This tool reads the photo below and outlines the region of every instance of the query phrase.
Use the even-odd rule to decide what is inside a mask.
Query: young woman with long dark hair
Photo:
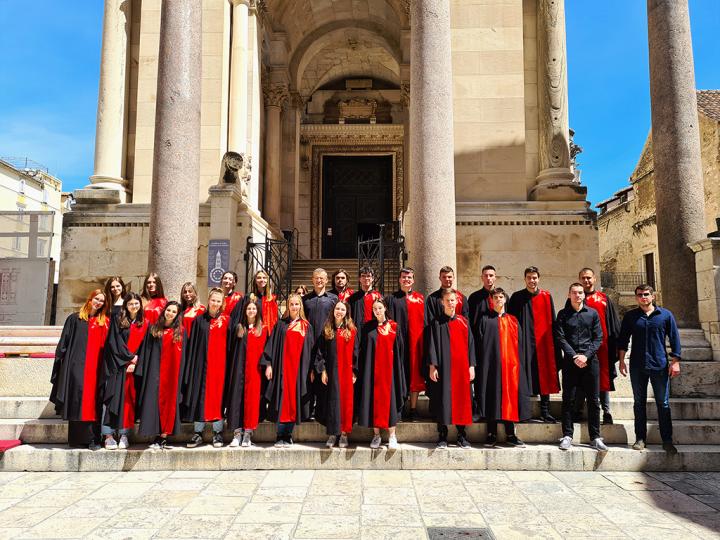
[[[151,325],[156,323],[165,306],[167,303],[162,282],[158,274],[150,271],[144,279],[141,296],[143,300],[144,317]]]
[[[105,281],[104,291],[108,306],[109,306],[110,314],[114,317],[120,312],[126,295],[128,291],[128,288],[120,276],[114,276]]]
[[[191,282],[187,282],[182,285],[180,297],[181,311],[183,318],[183,325],[187,335],[189,337],[194,320],[206,311],[206,307],[200,303],[196,286]]]

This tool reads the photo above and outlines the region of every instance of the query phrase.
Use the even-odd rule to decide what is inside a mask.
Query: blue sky
[[[99,0],[45,0],[38,2],[19,0],[0,0],[0,21],[13,21],[0,32],[0,48],[3,66],[0,70],[0,156],[26,156],[45,165],[62,180],[64,189],[69,190],[84,186],[92,173],[103,3]],[[645,0],[606,0],[599,2],[584,0],[566,0],[571,126],[577,132],[575,141],[585,149],[580,158],[584,183],[589,187],[589,198],[595,204],[626,184],[650,127]],[[703,89],[720,88],[720,70],[716,59],[720,58],[720,11],[717,0],[690,0],[697,87]]]

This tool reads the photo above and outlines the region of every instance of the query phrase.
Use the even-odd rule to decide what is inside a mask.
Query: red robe
[[[183,326],[187,336],[189,337],[192,327],[194,320],[199,316],[203,314],[206,310],[205,305],[199,304],[196,308],[191,306],[185,309],[183,313]]]
[[[396,322],[398,326],[398,331],[402,336],[405,349],[405,374],[407,381],[407,388],[409,392],[420,392],[425,390],[425,369],[423,340],[425,325],[425,301],[423,295],[416,291],[412,291],[408,294],[398,291],[386,299],[388,306],[388,318]]]
[[[151,326],[155,324],[158,320],[166,305],[168,301],[166,297],[156,297],[149,300],[145,303],[144,310],[144,319],[148,321]]]
[[[223,312],[224,315],[230,316],[238,302],[243,299],[243,294],[239,292],[233,292],[225,297],[225,306]]]
[[[599,390],[602,392],[612,391],[615,389],[613,380],[617,375],[615,368],[615,363],[617,358],[615,342],[619,334],[619,321],[614,307],[607,295],[599,291],[594,291],[593,293],[586,295],[585,304],[597,311],[599,316],[603,335],[602,345],[597,353],[599,362],[600,380]]]
[[[356,330],[352,330],[347,340],[341,331],[336,331],[335,339],[327,340],[322,333],[317,349],[317,354],[315,360],[315,369],[318,374],[326,371],[328,379],[327,385],[320,386],[321,391],[318,395],[318,404],[316,414],[317,421],[326,426],[326,434],[331,435],[338,435],[352,432],[354,401],[354,391],[353,376],[357,373],[358,365],[359,337]]]
[[[377,299],[382,299],[382,295],[377,291],[372,289],[366,292],[361,289],[353,293],[347,300],[350,306],[351,312],[351,316],[356,326],[360,328],[365,324],[373,320],[372,305]]]

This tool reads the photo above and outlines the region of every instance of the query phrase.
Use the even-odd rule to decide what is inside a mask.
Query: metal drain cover
[[[478,539],[493,539],[495,538],[490,530],[486,528],[464,528],[442,527],[429,527],[427,530],[429,540],[455,540]]]

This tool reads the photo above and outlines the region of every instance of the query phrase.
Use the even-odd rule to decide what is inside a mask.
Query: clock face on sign
[[[219,284],[221,280],[224,273],[224,269],[215,267],[217,268],[212,269],[210,273],[210,278],[215,282]]]

